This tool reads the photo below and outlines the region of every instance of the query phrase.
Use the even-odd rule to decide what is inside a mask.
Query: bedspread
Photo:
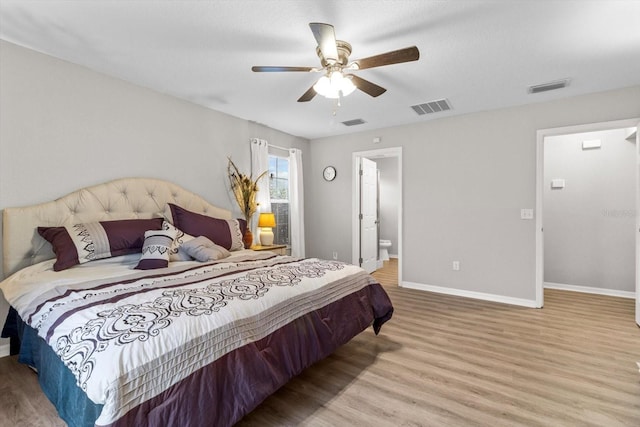
[[[166,398],[167,391],[173,389],[186,391],[191,380],[199,377],[202,382],[221,369],[243,369],[242,359],[254,357],[245,354],[249,344],[274,340],[283,346],[299,326],[296,322],[313,313],[322,325],[322,309],[353,310],[353,305],[362,302],[369,286],[380,286],[360,268],[335,261],[274,256],[263,253],[255,253],[234,259],[204,264],[190,263],[157,271],[132,271],[129,266],[121,276],[107,263],[110,273],[94,279],[84,274],[44,284],[32,280],[6,279],[0,286],[7,299],[23,319],[51,348],[73,375],[77,384],[92,402],[103,406],[96,425],[109,425],[125,419],[133,420],[140,416],[132,409],[143,408],[152,416],[151,407]],[[392,308],[384,291],[377,290],[377,307],[364,309],[376,312],[366,316],[355,314],[357,325],[347,327],[344,337],[330,338],[331,345],[297,361],[280,361],[292,365],[285,370],[294,374],[347,340],[368,325],[360,323],[373,320],[376,331],[391,316]],[[225,422],[236,422],[242,413],[226,416]],[[250,410],[260,402],[252,401],[243,406]],[[251,375],[241,387],[253,387]],[[267,395],[282,384],[273,382]],[[222,365],[221,361],[231,358],[230,365]],[[366,300],[361,306],[376,305]],[[260,401],[265,393],[256,393]]]

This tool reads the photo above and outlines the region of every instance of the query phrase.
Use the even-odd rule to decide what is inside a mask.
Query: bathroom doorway
[[[376,241],[378,245],[378,273],[386,269],[397,277],[395,285],[402,284],[402,208],[403,204],[402,195],[402,146],[383,149],[358,152],[353,153],[353,187],[352,232],[353,263],[359,266],[363,251],[360,213],[361,203],[361,177],[360,172],[363,159],[367,159],[376,163],[379,175],[378,187],[379,191],[379,205],[378,214],[379,232]],[[385,250],[389,257],[389,260],[380,259],[380,255],[384,255]],[[380,248],[380,240],[387,242]]]

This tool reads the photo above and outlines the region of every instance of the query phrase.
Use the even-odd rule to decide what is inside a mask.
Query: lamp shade
[[[258,224],[258,227],[276,227],[276,224],[275,217],[274,213],[260,213]]]
[[[342,72],[338,71],[334,71],[329,74],[321,77],[313,87],[316,92],[317,93],[327,98],[338,98],[341,96],[346,96],[352,93],[356,88],[350,76],[344,76]]]

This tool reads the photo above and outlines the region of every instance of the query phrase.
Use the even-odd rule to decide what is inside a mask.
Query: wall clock
[[[331,166],[327,166],[323,171],[323,176],[326,181],[333,181],[336,177],[337,173],[335,167]]]

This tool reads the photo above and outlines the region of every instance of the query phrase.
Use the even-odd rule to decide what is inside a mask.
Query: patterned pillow
[[[209,239],[203,236],[198,237],[188,241],[182,245],[182,249],[191,257],[201,262],[211,261],[225,258],[230,256],[230,252],[224,248],[214,243]]]
[[[142,248],[142,256],[138,264],[135,269],[147,270],[167,267],[169,263],[170,253],[170,249],[176,235],[176,233],[172,230],[150,230],[145,232],[144,236],[145,236],[144,244]]]
[[[169,203],[173,225],[184,232],[194,236],[204,236],[210,239],[214,243],[231,251],[244,249],[243,236],[241,229],[241,220],[235,219],[228,220],[216,218],[192,212],[173,204]]]
[[[52,245],[56,258],[53,271],[61,271],[76,265],[99,259],[112,257],[139,252],[144,244],[144,231],[161,229],[163,218],[154,218],[152,219],[141,219],[119,220],[77,224],[71,226],[57,227],[38,227],[37,232]]]
[[[194,239],[195,237],[188,234],[184,232],[177,228],[167,221],[164,221],[162,226],[163,230],[167,230],[175,232],[175,237],[172,243],[170,251],[170,256],[169,260],[173,262],[176,261],[191,261],[192,257],[182,248],[183,244],[189,241]]]

